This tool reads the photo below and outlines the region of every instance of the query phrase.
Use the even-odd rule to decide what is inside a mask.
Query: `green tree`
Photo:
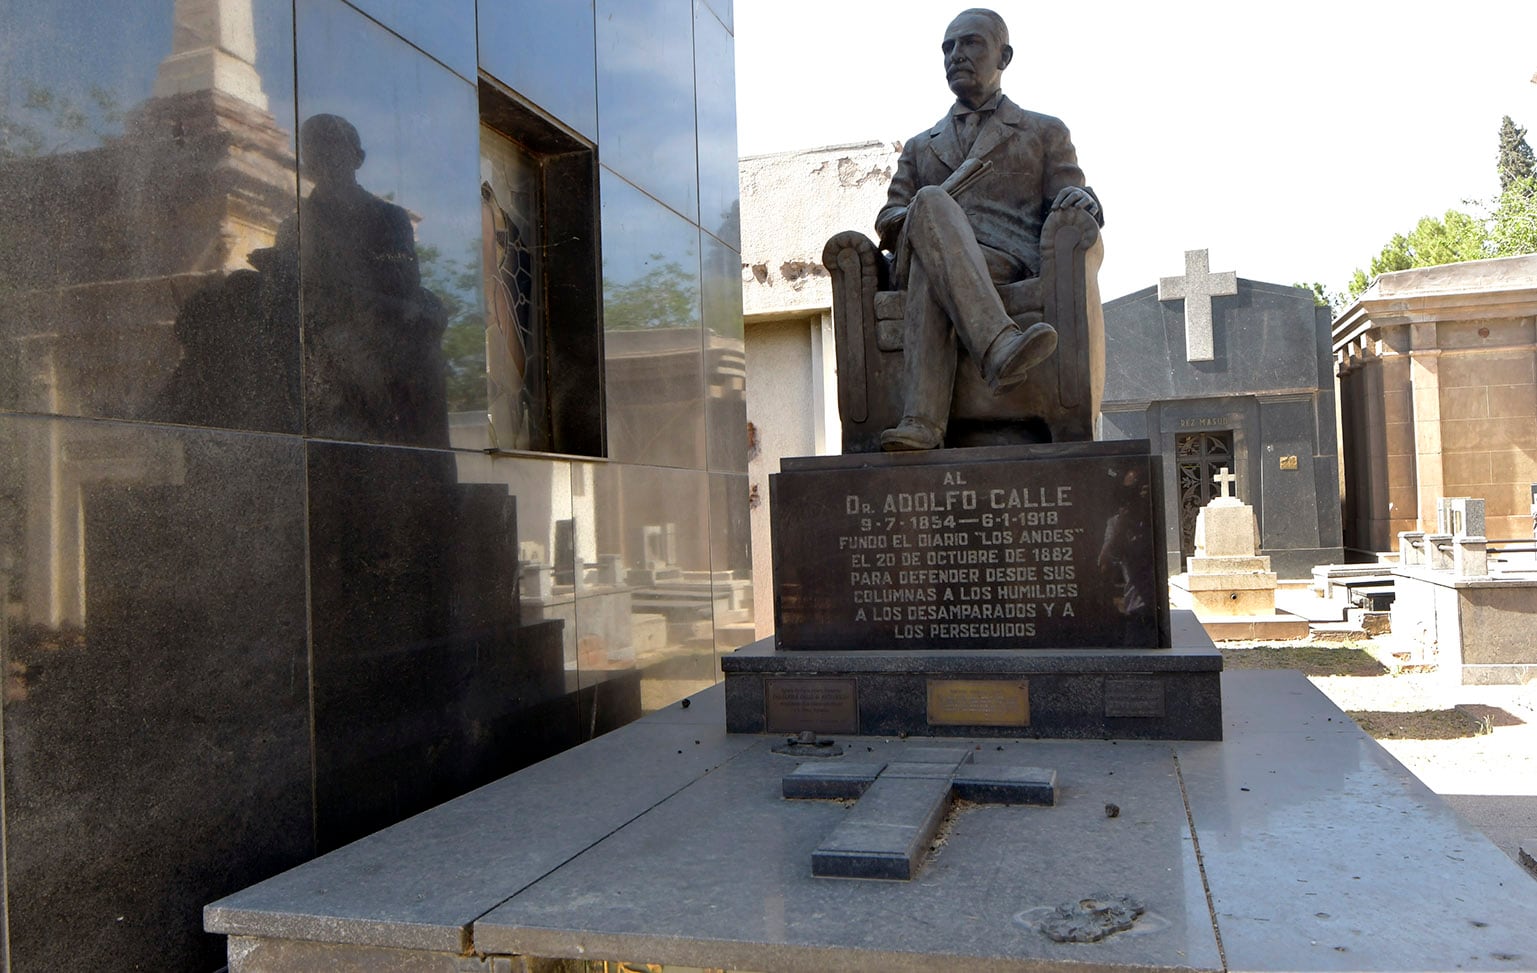
[[[1498,172],[1502,194],[1492,201],[1474,201],[1485,215],[1477,216],[1451,209],[1442,218],[1424,217],[1408,235],[1396,233],[1366,269],[1356,268],[1343,294],[1348,301],[1359,297],[1381,273],[1473,260],[1537,253],[1537,161],[1525,138],[1527,129],[1517,126],[1509,116],[1504,116],[1499,133]]]
[[[1502,194],[1508,191],[1513,184],[1537,176],[1537,162],[1532,149],[1525,139],[1528,130],[1515,124],[1509,115],[1503,117],[1499,133],[1499,148],[1497,166]]]
[[[1497,201],[1493,212],[1489,234],[1493,256],[1512,256],[1537,253],[1537,176],[1528,176],[1512,183],[1501,195]]]
[[[1315,306],[1322,307],[1334,307],[1339,303],[1338,296],[1326,288],[1322,283],[1316,282],[1307,283],[1301,282],[1295,282],[1292,286],[1312,293]]]
[[[699,287],[697,276],[689,273],[675,260],[657,265],[645,275],[634,280],[621,282],[606,278],[603,283],[604,326],[606,330],[634,330],[691,326],[699,320]],[[651,254],[650,261],[661,261],[663,254]]]
[[[44,87],[29,86],[21,104],[0,103],[0,160],[43,156],[65,151],[77,151],[103,144],[119,130],[124,114],[115,94],[104,87],[93,85],[87,89],[84,103]]]
[[[1487,221],[1457,210],[1448,210],[1442,218],[1424,216],[1409,234],[1395,234],[1379,254],[1371,260],[1368,270],[1356,269],[1346,290],[1349,299],[1355,299],[1382,273],[1486,258],[1494,255]]]
[[[434,293],[444,305],[449,320],[441,342],[446,370],[446,388],[449,412],[485,411],[487,400],[486,327],[479,294],[482,284],[479,262],[480,241],[476,239],[466,245],[464,259],[449,258],[435,245],[418,242],[417,251],[423,286]]]

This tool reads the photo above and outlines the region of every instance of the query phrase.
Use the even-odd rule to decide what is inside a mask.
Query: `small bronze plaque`
[[[931,725],[1026,726],[1030,724],[1028,680],[952,680],[930,679],[927,683],[927,722]]]
[[[1143,718],[1162,718],[1165,714],[1165,700],[1163,683],[1155,679],[1141,678],[1106,678],[1104,684],[1104,711],[1106,717]]]
[[[765,731],[772,733],[797,733],[808,730],[823,733],[856,734],[858,730],[857,684],[854,678],[809,677],[803,678],[770,677],[765,679]]]
[[[1298,456],[1294,455],[1282,455],[1279,460],[1279,470],[1295,471],[1299,469],[1299,463]]]

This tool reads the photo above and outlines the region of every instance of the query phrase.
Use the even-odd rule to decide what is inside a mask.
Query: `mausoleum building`
[[[717,682],[718,655],[752,639],[731,0],[392,3],[381,0],[25,0],[9,7],[0,66],[0,654],[3,658],[3,962],[7,969],[218,970],[225,941],[202,932],[202,905]],[[592,780],[593,800],[625,800]]]
[[[1148,439],[1163,458],[1166,545],[1170,574],[1182,571],[1183,559],[1196,554],[1195,526],[1200,509],[1219,493],[1215,477],[1225,469],[1236,475],[1236,495],[1253,507],[1259,528],[1259,555],[1271,558],[1272,569],[1283,578],[1307,577],[1313,565],[1337,562],[1341,552],[1336,424],[1330,362],[1328,308],[1315,307],[1311,293],[1298,288],[1238,278],[1235,272],[1211,272],[1206,251],[1186,253],[1184,274],[1105,303],[1106,376],[1100,434],[1103,439]]]
[[[1344,542],[1348,550],[1367,554],[1397,550],[1399,532],[1435,531],[1438,501],[1447,497],[1470,497],[1485,500],[1485,530],[1490,541],[1530,538],[1537,468],[1537,256],[1522,256],[1384,273],[1334,322],[1332,339],[1339,390],[1344,464]]]

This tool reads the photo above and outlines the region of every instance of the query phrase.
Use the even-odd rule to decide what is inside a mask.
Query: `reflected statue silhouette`
[[[260,430],[299,430],[298,351],[292,289],[270,273],[238,270],[201,288],[183,303],[174,321],[173,333],[181,349],[181,360],[154,398],[139,417],[159,421]]]
[[[406,210],[365,190],[356,179],[366,155],[357,129],[340,115],[316,114],[301,124],[299,142],[301,171],[314,185],[294,214],[279,225],[273,247],[254,250],[246,257],[255,270],[239,270],[202,289],[185,303],[174,324],[184,357],[145,416],[170,421],[264,429],[296,429],[299,400],[303,403],[305,433],[325,438],[443,447],[449,446],[447,400],[441,339],[449,318],[441,298],[422,286],[411,218]],[[296,359],[302,347],[302,389],[295,387]]]
[[[314,189],[300,201],[299,213],[279,226],[271,261],[284,278],[297,271],[303,320],[304,398],[307,432],[324,437],[401,442],[427,446],[448,446],[447,404],[440,341],[448,319],[441,299],[422,287],[411,219],[406,210],[365,190],[356,180],[366,155],[356,128],[341,116],[319,113],[302,122],[299,137],[300,171],[314,182]]]

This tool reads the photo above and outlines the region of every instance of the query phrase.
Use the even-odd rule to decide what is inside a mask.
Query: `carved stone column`
[[[268,100],[255,67],[256,49],[252,0],[175,0],[172,53],[161,63],[153,91],[156,98],[197,91],[213,90],[222,92],[263,110],[268,107]]]

